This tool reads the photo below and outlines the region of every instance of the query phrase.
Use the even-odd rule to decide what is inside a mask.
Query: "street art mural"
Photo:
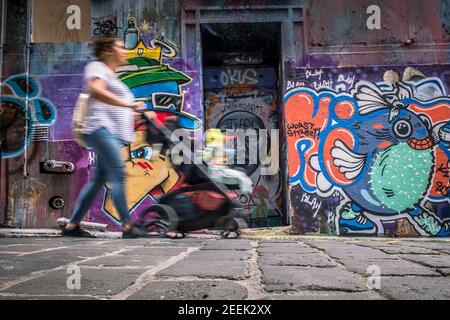
[[[284,100],[286,131],[288,147],[289,175],[293,213],[293,224],[299,232],[311,231],[311,225],[315,225],[315,232],[320,229],[343,235],[361,234],[370,235],[385,234],[402,235],[414,233],[419,235],[440,237],[450,235],[449,157],[450,153],[450,101],[445,84],[437,77],[428,77],[418,70],[408,66],[401,75],[393,70],[385,70],[382,82],[359,80],[352,71],[342,70],[333,88],[333,79],[323,81],[324,74],[333,75],[330,70],[307,70],[304,78],[290,82]],[[315,81],[308,81],[311,76]]]
[[[119,77],[132,91],[136,100],[144,102],[147,106],[147,110],[156,112],[158,120],[163,122],[169,117],[177,116],[179,127],[191,131],[201,128],[201,122],[197,117],[184,111],[184,94],[182,87],[191,81],[190,77],[164,63],[163,58],[171,59],[177,55],[175,49],[169,44],[157,39],[150,39],[147,45],[139,36],[139,31],[136,27],[136,18],[129,18],[129,27],[125,32],[125,43],[128,50],[128,65],[124,66],[118,70]],[[158,154],[154,147],[147,142],[147,130],[145,124],[137,122],[136,127],[136,138],[134,143],[123,148],[126,177],[125,181],[128,205],[131,216],[138,216],[140,211],[153,201],[158,194],[165,193],[182,184],[182,178],[172,167],[169,156],[165,154]],[[121,221],[107,189],[106,188],[102,207],[104,212],[117,223]]]
[[[253,129],[257,132],[262,129],[278,129],[276,74],[274,68],[244,67],[209,68],[204,70],[205,102],[205,130],[212,128],[219,128],[223,131],[240,129],[244,130]],[[250,227],[277,226],[283,223],[282,199],[281,192],[282,188],[281,173],[273,175],[260,175],[261,162],[259,158],[255,164],[249,163],[250,152],[257,154],[257,150],[250,150],[246,145],[246,163],[241,165],[237,164],[233,165],[241,168],[253,181],[255,188],[252,194],[239,193],[241,203],[245,206],[249,216],[248,223]]]
[[[10,77],[1,83],[1,93],[0,100],[2,112],[1,127],[1,133],[3,137],[1,155],[2,159],[14,158],[20,156],[23,152],[26,146],[30,144],[33,132],[37,126],[51,126],[56,120],[56,110],[52,103],[48,100],[40,97],[41,89],[37,81],[25,74],[19,74]]]

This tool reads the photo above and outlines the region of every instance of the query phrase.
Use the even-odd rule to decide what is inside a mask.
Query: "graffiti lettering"
[[[439,182],[436,183],[436,187],[435,191],[443,195],[443,196],[447,196],[448,195],[448,191],[450,188],[450,187],[442,184],[443,183],[439,181]]]
[[[320,128],[314,128],[314,123],[306,122],[300,122],[296,123],[292,123],[287,125],[287,133],[289,137],[308,137],[317,138],[320,133]]]
[[[313,88],[317,90],[319,90],[323,88],[327,88],[332,89],[334,81],[331,79],[327,80],[324,80],[316,82],[317,81],[313,82]]]
[[[234,104],[229,104],[224,106],[223,111],[235,111],[239,110],[251,112],[258,115],[261,115],[263,110],[262,106],[255,105],[251,103],[232,103]]]
[[[316,217],[322,204],[322,201],[317,199],[317,198],[305,193],[302,195],[301,202],[306,203],[310,206],[312,210],[315,210],[313,217]]]
[[[337,82],[343,82],[349,85],[349,86],[353,86],[355,79],[355,75],[350,75],[346,76],[342,74],[339,74]]]
[[[444,167],[444,165],[442,162],[437,170],[437,173],[439,173],[443,174],[443,177],[448,178],[450,177],[449,175],[450,171],[450,167],[448,162],[446,167],[445,165]]]
[[[300,87],[305,87],[305,82],[301,81],[287,81],[287,86],[286,90],[289,90]]]
[[[220,74],[220,81],[223,86],[240,85],[254,85],[258,83],[258,79],[256,70],[252,69],[228,69]]]
[[[110,16],[106,16],[97,18],[93,18],[93,23],[96,27],[93,31],[94,36],[107,36],[118,35],[117,18],[118,17],[109,15]]]
[[[318,77],[320,81],[322,78],[323,70],[319,69],[320,70],[306,70],[306,79],[309,79],[311,77]]]
[[[251,119],[233,118],[229,118],[222,122],[227,128],[238,129],[243,129],[245,130],[253,128],[256,126],[256,122],[255,121]]]

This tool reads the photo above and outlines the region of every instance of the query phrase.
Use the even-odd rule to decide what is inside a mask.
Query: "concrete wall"
[[[203,85],[199,45],[196,35],[195,13],[205,6],[214,6],[219,10],[229,8],[228,19],[245,23],[249,15],[264,6],[269,6],[262,15],[267,22],[285,8],[292,25],[281,23],[281,82],[279,95],[284,105],[281,109],[284,129],[285,196],[285,210],[290,214],[294,231],[301,233],[309,232],[447,236],[444,219],[449,216],[448,141],[438,135],[448,129],[449,109],[448,90],[450,7],[446,0],[378,1],[361,0],[343,1],[252,1],[242,8],[241,1],[150,0],[146,1],[113,0],[92,2],[92,35],[115,34],[133,43],[133,34],[127,29],[130,18],[134,19],[146,58],[161,67],[158,74],[160,79],[170,74],[171,86],[160,80],[146,84],[152,92],[175,91],[183,96],[182,122],[191,131],[201,131],[203,120]],[[25,39],[26,1],[7,1],[6,44],[4,48],[2,77],[3,139],[1,167],[0,222],[21,227],[52,227],[58,217],[68,216],[82,187],[93,172],[96,155],[77,146],[72,137],[70,121],[75,99],[82,86],[81,80],[83,67],[92,57],[88,43],[48,44],[31,44],[30,79],[22,75],[26,70]],[[138,131],[138,142],[131,147],[133,163],[127,164],[128,171],[134,178],[127,180],[130,213],[135,217],[159,194],[178,187],[181,177],[166,166],[167,159],[152,161],[136,156],[146,147],[144,132]],[[89,220],[117,226],[117,215],[105,190],[100,194],[88,216]],[[46,160],[66,161],[76,165],[75,173],[59,174],[45,172],[41,167]],[[366,103],[360,91],[366,90],[362,80],[377,84],[368,86],[386,106],[363,112]],[[368,30],[366,8],[374,3],[381,7],[381,30]],[[427,124],[436,133],[433,145],[424,150],[408,149],[408,139],[425,140],[429,131]],[[412,123],[413,131],[408,138],[398,138],[393,126],[404,117]],[[390,167],[381,174],[382,158],[390,153],[401,159],[401,164],[390,163]],[[350,158],[335,160],[332,149],[340,146]],[[24,149],[26,108],[28,108],[30,138]],[[31,87],[27,107],[23,82]],[[57,205],[64,201],[63,208],[52,209],[49,202]],[[344,175],[350,163],[353,174]],[[412,188],[407,179],[413,179],[417,186]],[[360,122],[373,124],[371,128],[359,125]],[[380,184],[374,186],[374,175]],[[161,119],[168,115],[160,112]]]

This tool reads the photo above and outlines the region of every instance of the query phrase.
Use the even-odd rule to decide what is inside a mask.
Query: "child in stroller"
[[[240,236],[239,224],[237,220],[238,212],[242,207],[241,203],[237,200],[236,190],[252,192],[252,181],[242,172],[225,167],[224,161],[227,155],[223,144],[225,137],[218,129],[208,132],[206,139],[207,143],[205,150],[194,150],[190,142],[190,152],[202,152],[205,156],[201,164],[189,163],[182,163],[173,167],[184,176],[184,186],[159,197],[156,203],[145,210],[139,218],[141,227],[153,234],[176,238],[183,237],[189,232],[206,229],[215,229],[222,230],[221,235],[226,238],[236,237]],[[166,119],[164,124],[149,120],[144,114],[143,118],[147,125],[147,135],[149,144],[160,145],[161,152],[165,154],[169,153],[174,144],[171,140],[171,133],[178,128],[176,118]]]

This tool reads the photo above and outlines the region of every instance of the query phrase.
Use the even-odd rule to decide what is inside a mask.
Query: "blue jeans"
[[[79,225],[86,213],[93,203],[102,187],[108,182],[111,188],[110,193],[114,205],[120,216],[122,224],[130,221],[124,187],[124,180],[125,176],[124,169],[124,163],[121,157],[121,144],[120,140],[110,133],[107,129],[102,127],[91,134],[84,136],[87,145],[93,148],[97,156],[96,171],[95,176],[83,189],[77,201],[77,204],[72,214],[70,221],[73,224]]]

